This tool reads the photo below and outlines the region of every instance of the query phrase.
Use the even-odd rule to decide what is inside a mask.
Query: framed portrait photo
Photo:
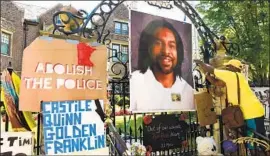
[[[195,110],[193,88],[192,63],[192,29],[191,24],[186,23],[162,17],[152,15],[132,10],[131,9],[130,14],[131,21],[130,24],[130,53],[131,51],[130,60],[130,69],[131,73],[130,86],[130,100],[131,102],[130,107],[133,112],[161,112],[172,111]]]

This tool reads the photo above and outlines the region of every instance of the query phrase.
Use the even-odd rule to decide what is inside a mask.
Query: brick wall
[[[40,31],[39,26],[40,24],[36,26],[32,25],[27,25],[26,38],[27,38],[26,41],[26,45],[29,46],[39,35],[39,29]]]
[[[2,55],[1,56],[1,71],[7,67],[9,61],[11,62],[13,67],[15,71],[21,71],[22,54],[23,50],[23,46],[24,42],[23,37],[23,22],[24,11],[17,7],[13,2],[9,1],[1,1],[1,29],[14,33],[12,35],[12,42],[11,46],[12,46],[11,52],[11,56],[9,57]]]
[[[112,41],[112,43],[124,45],[128,45],[128,35],[124,35],[116,34],[114,33],[115,29],[115,25],[114,22],[116,21],[129,23],[129,11],[127,7],[123,4],[120,4],[112,13],[106,25],[104,33],[106,34],[108,29],[111,32],[109,36],[107,37],[110,38]],[[125,73],[125,70],[123,65],[118,64],[114,66],[113,65],[116,63],[111,61],[113,60],[111,58],[109,62],[108,61],[108,66],[109,70],[108,71],[110,76],[115,77],[123,77]],[[112,55],[112,51],[110,51],[109,53],[110,57]],[[122,73],[118,75],[114,75],[117,73]],[[114,74],[112,71],[113,69],[115,72]],[[112,65],[114,67],[112,70]],[[127,66],[128,68],[128,63]]]
[[[24,14],[24,10],[23,10],[16,6],[13,2],[9,1],[1,1],[1,28],[11,32],[13,32],[12,43],[12,56],[10,57],[5,56],[1,55],[1,71],[7,67],[9,61],[11,61],[13,67],[15,71],[21,71],[22,57],[24,46],[24,32],[23,28]],[[27,38],[26,40],[27,46],[31,44],[39,35],[39,30],[43,29],[44,24],[47,26],[52,24],[53,16],[55,12],[60,10],[64,6],[61,4],[59,4],[54,7],[48,10],[47,12],[40,15],[39,24],[40,25],[36,26],[28,25],[26,34]],[[114,34],[114,21],[124,21],[128,22],[129,14],[128,10],[125,5],[121,4],[121,5],[117,7],[111,15],[106,25],[105,30],[110,30],[111,32],[110,38],[113,40],[125,41],[124,42],[128,41],[128,35],[122,35]]]
[[[24,19],[24,10],[15,5],[12,1],[1,1],[1,29],[10,32],[12,32],[12,43],[11,56],[9,56],[1,55],[1,71],[7,67],[8,66],[8,62],[11,62],[13,67],[15,71],[17,71],[20,76],[21,72],[22,64],[22,59],[25,41],[24,27],[23,23]],[[39,24],[37,26],[29,25],[27,26],[26,37],[26,46],[30,45],[39,35],[39,30],[43,29],[43,24],[49,25],[53,23],[52,22],[53,14],[57,11],[58,11],[63,7],[62,4],[59,4],[54,7],[50,9],[46,12],[41,15],[39,20]]]
[[[120,4],[112,13],[106,25],[105,29],[105,33],[107,32],[106,30],[109,30],[111,33],[109,37],[111,37],[111,39],[116,40],[124,41],[128,41],[128,35],[124,35],[114,34],[114,21],[124,21],[128,22],[129,20],[129,13],[128,9],[124,4]]]
[[[38,26],[34,26],[30,25],[28,26],[27,37],[27,46],[31,44],[40,34],[39,33],[40,30],[43,30],[44,23],[47,26],[53,24],[53,14],[61,9],[64,6],[61,4],[57,4],[56,6],[50,9],[44,13],[40,15],[39,21],[39,25]]]

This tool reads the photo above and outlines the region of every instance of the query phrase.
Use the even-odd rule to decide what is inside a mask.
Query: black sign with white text
[[[143,119],[143,132],[144,136],[143,139],[144,146],[148,149],[150,148],[153,152],[157,151],[170,149],[179,148],[181,147],[182,143],[186,138],[186,133],[188,128],[188,124],[183,120],[181,119],[180,115],[177,115],[173,114],[171,115],[145,116]]]

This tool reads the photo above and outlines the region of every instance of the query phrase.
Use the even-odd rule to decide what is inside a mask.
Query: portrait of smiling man
[[[193,93],[193,87],[182,78],[182,65],[184,58],[184,46],[181,37],[172,24],[165,19],[161,18],[159,19],[155,19],[149,22],[140,34],[138,46],[138,50],[137,69],[131,73],[130,87],[131,93],[130,97],[131,103],[131,110],[134,112],[148,112],[167,111],[190,110],[194,110]]]

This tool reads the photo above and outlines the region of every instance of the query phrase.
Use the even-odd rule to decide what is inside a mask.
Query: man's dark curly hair
[[[172,25],[172,24],[163,19],[161,20],[154,20],[150,22],[142,32],[140,38],[138,52],[138,69],[141,73],[145,73],[150,66],[151,68],[152,62],[153,64],[150,54],[151,56],[151,52],[148,50],[151,50],[151,46],[155,40],[154,34],[157,29],[160,28],[167,28],[172,31],[174,35],[176,40],[177,58],[177,64],[173,71],[176,77],[179,76],[180,79],[181,77],[181,67],[183,60],[184,56],[184,52],[182,40],[180,36],[176,30]]]

